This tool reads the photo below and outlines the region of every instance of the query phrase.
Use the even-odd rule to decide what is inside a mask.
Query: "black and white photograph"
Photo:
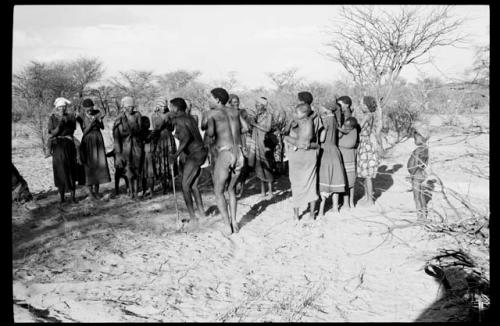
[[[17,4],[12,6],[11,153],[12,317],[17,322],[490,322],[490,8],[489,4],[451,5],[202,4],[106,4]]]

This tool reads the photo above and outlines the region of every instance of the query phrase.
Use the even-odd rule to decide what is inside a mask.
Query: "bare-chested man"
[[[236,219],[236,199],[235,186],[244,163],[244,159],[242,150],[241,135],[242,131],[246,132],[247,127],[246,123],[240,116],[239,112],[228,108],[225,106],[229,99],[227,91],[221,88],[216,88],[211,90],[211,95],[209,99],[211,109],[207,115],[202,128],[206,129],[207,136],[215,136],[215,149],[217,153],[213,174],[214,191],[216,196],[217,205],[227,225],[227,230],[226,234],[237,233],[239,230]],[[230,214],[228,214],[227,205],[224,195],[224,190],[226,183],[229,197]]]
[[[172,131],[175,129],[175,136],[179,141],[179,145],[177,150],[171,157],[170,162],[174,162],[182,152],[184,157],[181,163],[182,175],[182,190],[186,205],[189,213],[190,219],[183,219],[183,222],[188,222],[192,219],[197,221],[193,206],[192,196],[194,197],[198,211],[201,216],[205,216],[201,195],[198,187],[198,183],[200,175],[200,167],[205,161],[207,155],[207,151],[204,146],[197,124],[194,118],[185,112],[187,107],[185,100],[181,98],[175,98],[170,101],[170,106],[171,112],[167,113],[167,128]]]

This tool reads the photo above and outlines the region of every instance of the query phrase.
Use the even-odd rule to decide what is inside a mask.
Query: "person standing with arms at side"
[[[357,171],[359,177],[364,178],[365,196],[364,202],[370,205],[374,205],[373,180],[376,176],[379,164],[378,150],[378,144],[375,133],[377,128],[376,124],[377,122],[376,114],[377,104],[375,99],[371,96],[363,96],[362,107],[363,116],[360,123],[360,133],[359,137],[360,143],[358,149]]]
[[[75,197],[76,183],[82,181],[78,174],[76,149],[73,137],[74,132],[76,128],[76,119],[74,115],[67,112],[67,105],[72,102],[62,97],[56,99],[54,103],[55,107],[55,113],[50,116],[48,124],[48,132],[52,138],[51,143],[52,161],[53,165],[54,183],[58,189],[61,203],[65,203],[65,192],[71,191],[71,199],[73,203],[77,202]]]
[[[115,144],[115,157],[120,167],[123,167],[130,186],[130,195],[132,199],[137,199],[138,185],[140,174],[142,150],[143,150],[141,135],[142,130],[141,123],[141,114],[135,110],[135,102],[132,97],[126,96],[121,100],[121,107],[125,110],[115,121],[113,129],[118,128],[117,132],[119,136],[117,139],[121,140],[121,144]],[[116,149],[120,149],[117,153]]]
[[[225,234],[237,233],[239,229],[236,218],[237,207],[235,186],[244,163],[244,159],[241,147],[241,137],[237,134],[240,134],[242,129],[240,115],[236,112],[230,112],[225,106],[229,99],[229,95],[226,90],[219,88],[211,89],[211,95],[209,99],[211,109],[206,116],[206,134],[210,137],[215,137],[215,149],[218,153],[214,167],[213,176],[214,190],[217,201],[217,205],[227,226]],[[224,189],[227,182],[228,184],[227,189],[229,197],[229,215],[227,208],[227,202],[224,196]]]
[[[255,120],[250,122],[252,129],[252,138],[255,143],[255,147],[251,147],[248,158],[248,165],[254,169],[257,176],[261,182],[261,196],[266,197],[265,184],[267,183],[269,192],[268,196],[272,197],[272,186],[273,176],[271,170],[271,166],[268,157],[269,148],[266,147],[265,143],[266,134],[271,131],[272,119],[272,115],[267,110],[268,100],[264,97],[260,97],[257,101],[255,105],[257,112]]]
[[[104,128],[103,120],[104,116],[101,114],[100,110],[94,109],[94,102],[90,99],[84,99],[82,105],[84,112],[77,116],[76,121],[80,124],[83,134],[80,146],[80,155],[85,171],[86,184],[89,191],[89,199],[100,199],[99,188],[99,184],[109,183],[111,180],[109,172],[105,149],[104,141],[100,130]]]

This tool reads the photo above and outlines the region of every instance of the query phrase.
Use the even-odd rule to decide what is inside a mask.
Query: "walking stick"
[[[174,171],[173,164],[170,164],[170,167],[172,179],[172,183],[174,196],[176,213],[177,213],[176,224],[178,231],[180,230],[182,226],[180,223],[180,216],[177,201],[177,199],[175,185]]]

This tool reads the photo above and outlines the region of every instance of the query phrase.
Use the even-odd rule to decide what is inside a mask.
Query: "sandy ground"
[[[350,211],[342,207],[340,216],[329,212],[322,218],[312,221],[305,216],[299,223],[293,221],[288,177],[284,176],[275,181],[275,193],[273,199],[261,199],[258,194],[259,185],[252,179],[243,199],[238,201],[239,233],[226,238],[221,232],[223,225],[208,183],[202,188],[205,207],[211,214],[195,226],[175,232],[176,217],[173,194],[157,195],[152,199],[132,202],[125,196],[110,200],[107,189],[105,199],[95,203],[85,201],[85,191],[78,191],[79,204],[59,207],[57,194],[50,192],[36,201],[37,208],[29,210],[22,206],[13,206],[13,284],[15,321],[77,321],[81,322],[144,321],[275,321],[392,321],[399,322],[464,320],[468,313],[461,299],[446,299],[441,284],[424,272],[425,263],[443,248],[451,249],[463,246],[453,235],[434,233],[415,223],[414,203],[407,177],[406,164],[409,154],[415,147],[411,139],[396,146],[383,159],[375,185],[378,198],[374,207],[358,206]],[[471,128],[438,128],[430,139],[431,167],[447,187],[466,197],[471,208],[489,213],[489,134],[465,132]],[[51,160],[42,157],[29,147],[29,139],[13,140],[13,160],[33,192],[47,191],[52,184]],[[441,219],[458,220],[470,215],[466,207],[458,207],[459,217],[437,190],[429,204],[432,209],[429,218],[435,222]],[[468,253],[489,267],[489,253],[483,244],[468,246]],[[182,216],[188,214],[179,193],[178,201]],[[459,287],[461,279],[451,285]]]

